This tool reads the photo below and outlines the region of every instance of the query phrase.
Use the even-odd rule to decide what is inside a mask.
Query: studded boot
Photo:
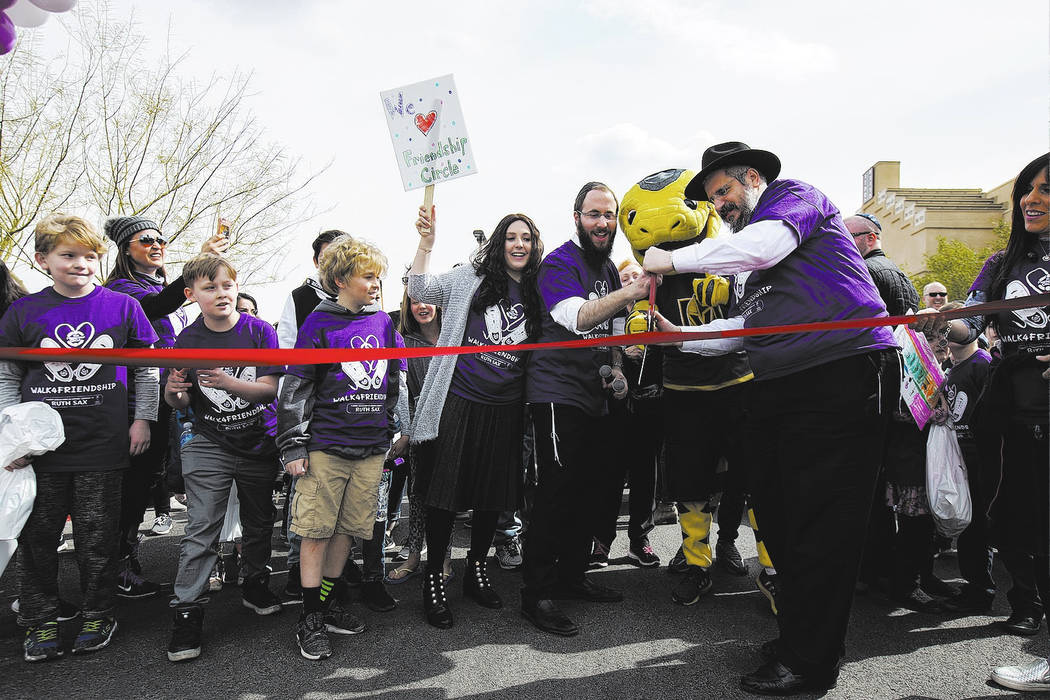
[[[502,600],[492,586],[488,577],[486,560],[468,561],[464,578],[464,595],[474,600],[486,608],[497,609],[503,606]]]
[[[427,571],[423,583],[423,601],[425,616],[428,623],[437,628],[446,629],[453,626],[453,616],[445,595],[442,571],[432,573]]]

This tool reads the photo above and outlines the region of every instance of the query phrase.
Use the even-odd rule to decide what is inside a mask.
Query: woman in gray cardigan
[[[416,447],[418,490],[426,507],[426,535],[429,552],[442,552],[450,538],[456,511],[474,510],[471,539],[463,593],[487,608],[500,608],[503,604],[488,580],[486,561],[500,511],[517,509],[521,490],[525,351],[512,348],[528,341],[538,331],[541,306],[536,280],[543,249],[538,230],[530,218],[521,213],[504,216],[472,261],[439,276],[428,275],[429,257],[434,245],[435,215],[421,207],[416,225],[421,240],[409,275],[409,297],[442,308],[442,325],[438,346],[504,345],[506,350],[432,358],[413,415],[410,441]],[[444,593],[441,557],[428,557],[423,595],[427,622],[436,627],[449,628],[454,621]]]

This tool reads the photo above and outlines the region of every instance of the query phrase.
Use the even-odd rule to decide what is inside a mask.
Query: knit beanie
[[[132,236],[138,232],[151,229],[160,231],[160,226],[152,220],[144,217],[131,216],[129,217],[117,217],[108,219],[104,225],[104,233],[120,247]]]

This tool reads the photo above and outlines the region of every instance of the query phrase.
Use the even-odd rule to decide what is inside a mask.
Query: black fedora
[[[750,148],[745,142],[725,142],[711,147],[705,150],[702,157],[702,169],[688,184],[685,189],[685,197],[696,201],[704,201],[708,200],[704,187],[704,182],[714,171],[734,165],[745,165],[753,168],[762,174],[768,183],[774,181],[780,173],[781,163],[776,155],[768,151]]]

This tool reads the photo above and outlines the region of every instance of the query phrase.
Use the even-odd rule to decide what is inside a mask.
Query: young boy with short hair
[[[171,662],[196,658],[200,655],[203,611],[210,574],[218,556],[214,547],[223,524],[232,485],[236,483],[243,532],[242,549],[244,579],[241,603],[262,616],[281,612],[280,600],[269,590],[269,563],[274,510],[271,494],[278,454],[273,439],[266,431],[264,409],[275,399],[281,366],[204,368],[167,370],[164,400],[176,410],[192,407],[193,437],[181,447],[182,470],[186,486],[188,517],[171,604],[174,609],[173,631],[167,654]],[[176,338],[173,348],[277,349],[276,331],[262,319],[235,310],[238,296],[237,272],[228,260],[206,252],[188,261],[183,269],[187,299],[198,304],[202,314]]]
[[[303,537],[300,561],[304,608],[296,629],[301,655],[314,660],[332,655],[328,632],[352,635],[365,629],[363,623],[340,603],[345,584],[340,577],[349,555],[352,537],[372,539],[383,463],[393,435],[392,415],[399,393],[399,362],[378,360],[289,367],[282,383],[278,405],[278,445],[287,471],[298,480],[292,506],[292,531]],[[398,337],[388,314],[366,308],[380,300],[380,280],[388,265],[385,257],[376,247],[345,235],[332,242],[319,260],[320,279],[326,290],[336,295],[336,301],[321,301],[299,330],[295,348],[362,348],[396,347]]]
[[[31,513],[19,538],[19,623],[27,628],[23,649],[25,661],[42,661],[63,656],[59,635],[58,558],[56,547],[69,513],[72,517],[83,598],[81,627],[71,649],[75,655],[107,647],[117,627],[113,612],[117,580],[118,530],[123,476],[131,455],[141,454],[149,445],[149,422],[157,418],[158,384],[156,368],[134,368],[135,418],[128,428],[128,368],[120,365],[55,360],[47,363],[0,361],[0,408],[24,401],[44,401],[61,414],[66,441],[54,451],[32,458],[19,458],[5,468],[22,468],[33,462],[38,491]],[[106,249],[105,239],[84,219],[55,213],[38,223],[35,230],[35,262],[53,278],[53,286],[15,301],[0,321],[0,346],[82,349],[149,347],[158,338],[136,299],[95,284],[100,257]]]

